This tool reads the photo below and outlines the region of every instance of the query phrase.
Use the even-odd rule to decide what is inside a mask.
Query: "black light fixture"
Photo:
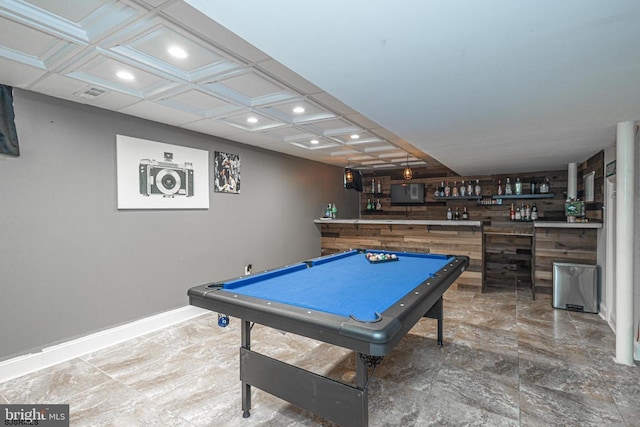
[[[352,183],[353,181],[353,173],[351,169],[350,168],[350,161],[348,158],[348,165],[345,169],[344,177],[345,183]]]
[[[409,166],[409,156],[407,153],[407,162],[406,166],[403,171],[403,176],[405,180],[408,180],[412,179],[413,173],[410,167]]]

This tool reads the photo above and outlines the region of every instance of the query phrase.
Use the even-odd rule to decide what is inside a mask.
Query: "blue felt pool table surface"
[[[392,261],[373,263],[368,261],[364,253],[350,251],[286,267],[224,283],[223,291],[299,307],[357,319],[363,321],[371,321],[399,300],[448,264],[454,258],[444,255],[408,253],[388,251],[383,253],[397,255],[397,261]]]

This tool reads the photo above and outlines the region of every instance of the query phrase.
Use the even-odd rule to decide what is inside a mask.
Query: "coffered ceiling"
[[[463,175],[517,172],[562,168],[569,162],[580,162],[614,142],[616,122],[640,119],[640,3],[636,0],[501,0],[445,2],[440,0],[308,2],[296,0],[66,0],[0,0],[0,83],[95,106],[334,165],[361,168],[396,168],[406,165],[446,166]]]
[[[440,164],[426,154],[333,97],[182,1],[170,0],[84,0],[68,1],[44,0],[0,0],[0,83],[107,109],[333,165],[361,168],[396,168],[407,163],[416,166],[434,166]]]

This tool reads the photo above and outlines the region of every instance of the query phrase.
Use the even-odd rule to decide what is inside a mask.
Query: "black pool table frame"
[[[369,368],[378,364],[423,316],[437,319],[438,344],[443,345],[443,294],[469,265],[469,258],[465,256],[455,256],[452,261],[432,276],[425,274],[426,279],[395,304],[381,314],[382,318],[375,322],[361,322],[354,319],[294,306],[236,294],[228,291],[219,291],[224,282],[202,285],[191,288],[188,293],[190,304],[241,319],[240,378],[242,385],[242,408],[244,418],[249,417],[251,405],[251,385],[340,425],[351,426],[368,426],[368,389]],[[256,323],[350,349],[356,352],[356,383],[355,387],[288,364],[251,350],[251,323]]]

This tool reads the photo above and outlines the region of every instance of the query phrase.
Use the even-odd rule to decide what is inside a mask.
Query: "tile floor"
[[[377,368],[370,382],[369,417],[371,426],[640,426],[640,368],[617,365],[613,362],[615,337],[600,316],[552,309],[547,295],[533,301],[528,290],[498,290],[483,294],[470,291],[449,290],[445,295],[445,346],[437,347],[435,340],[435,320],[423,318]],[[0,384],[0,403],[70,403],[71,426],[329,426],[328,422],[254,388],[251,418],[242,419],[238,373],[239,320],[233,319],[229,328],[218,328],[215,312],[169,328]],[[252,348],[301,367],[347,382],[354,382],[354,355],[347,350],[256,325],[252,333]]]

